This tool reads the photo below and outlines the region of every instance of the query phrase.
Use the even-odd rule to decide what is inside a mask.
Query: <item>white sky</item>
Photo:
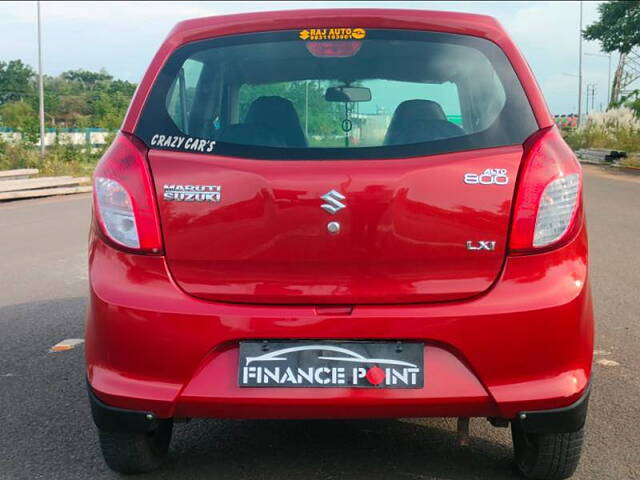
[[[105,2],[42,2],[43,40],[43,69],[46,74],[58,74],[67,70],[80,68],[94,70],[104,68],[115,77],[138,82],[156,50],[173,25],[183,19],[203,16],[254,11],[312,8],[365,7],[445,10],[486,14],[496,17],[510,34],[531,65],[553,113],[577,112],[577,91],[579,2],[408,2],[402,1],[382,2],[273,2],[269,1],[253,2]],[[0,2],[0,60],[21,59],[33,67],[37,65],[36,2]],[[608,64],[607,58],[583,56],[584,85],[591,82],[597,85],[596,108],[606,103]],[[596,20],[598,2],[586,1],[584,5],[584,27]],[[593,42],[584,42],[583,52],[599,53],[599,45]],[[612,60],[612,72],[617,65],[617,55]]]

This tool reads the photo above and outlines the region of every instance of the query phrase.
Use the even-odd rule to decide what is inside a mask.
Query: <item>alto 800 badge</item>
[[[469,184],[494,185],[507,185],[509,182],[506,169],[502,169],[488,168],[479,174],[473,173],[466,173],[464,176],[464,183]]]

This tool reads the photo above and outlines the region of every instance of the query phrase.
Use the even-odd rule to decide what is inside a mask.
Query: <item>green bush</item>
[[[626,107],[619,107],[603,112],[596,112],[589,115],[584,125],[576,129],[563,129],[563,135],[568,144],[575,150],[583,148],[601,148],[631,152],[640,152],[640,119],[637,118],[632,110]]]
[[[84,176],[91,176],[96,164],[113,139],[114,135],[110,135],[105,145],[93,148],[82,145],[74,145],[63,142],[58,142],[46,148],[44,160],[40,158],[39,149],[35,144],[25,141],[8,142],[0,140],[0,170],[28,168],[39,168],[39,176],[56,176],[61,175]]]

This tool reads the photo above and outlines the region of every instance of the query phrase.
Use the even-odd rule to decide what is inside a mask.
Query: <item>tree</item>
[[[123,119],[136,88],[136,85],[128,81],[116,80],[103,82],[95,89],[89,102],[92,110],[94,126],[104,128],[111,130],[119,128]]]
[[[93,126],[113,130],[118,129],[121,125],[125,113],[128,107],[131,97],[121,92],[110,94],[106,92],[100,92],[91,102],[93,113]]]
[[[640,90],[636,89],[629,97],[633,96],[636,98],[631,98],[625,99],[625,106],[629,107],[630,108],[635,112],[636,116],[640,118]]]
[[[31,104],[23,101],[15,101],[13,102],[8,102],[0,106],[0,120],[1,124],[5,125],[23,134],[24,138],[29,141],[33,142],[37,139],[39,132],[38,118]]]
[[[81,69],[78,70],[68,71],[61,74],[61,78],[69,82],[76,82],[82,85],[84,89],[92,90],[96,88],[96,86],[102,83],[107,83],[112,81],[113,77],[104,70],[97,72],[93,72]]]
[[[44,75],[44,97],[45,111],[48,126],[67,127],[99,127],[111,130],[119,128],[137,85],[127,81],[114,79],[105,69],[96,72],[80,69],[65,72],[57,76]],[[26,140],[37,139],[38,125],[37,117],[38,99],[36,84],[36,76],[32,68],[18,59],[7,62],[0,62],[0,125],[12,128],[22,133]]]
[[[629,53],[634,46],[640,45],[640,0],[633,1],[610,1],[599,4],[598,9],[600,16],[599,20],[587,27],[583,33],[585,39],[592,40],[599,40],[602,46],[602,50],[609,53],[617,50],[620,54]]]
[[[0,62],[0,105],[5,103],[25,99],[23,98],[35,95],[35,72],[30,66],[26,65],[20,60],[12,60],[8,62]]]
[[[598,8],[600,16],[599,20],[586,28],[583,32],[584,39],[593,40],[599,40],[603,51],[610,53],[618,50],[620,56],[613,80],[609,105],[619,105],[626,60],[632,49],[640,44],[640,1],[634,1],[611,1],[600,4]]]
[[[67,124],[74,124],[84,117],[88,117],[91,113],[91,109],[88,103],[85,95],[64,95],[59,98],[55,111],[54,119],[55,118],[62,121]]]

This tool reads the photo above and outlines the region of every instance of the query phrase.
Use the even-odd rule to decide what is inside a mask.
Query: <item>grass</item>
[[[640,121],[629,108],[621,107],[602,112],[598,112],[589,115],[585,125],[575,129],[564,129],[563,134],[566,141],[574,150],[585,148],[602,148],[630,152],[640,152]]]
[[[640,169],[640,153],[636,153],[636,154],[629,156],[621,161],[620,163],[625,166]]]
[[[28,168],[36,168],[40,170],[38,176],[91,176],[96,164],[110,143],[110,138],[106,145],[96,148],[67,144],[56,144],[47,147],[45,157],[41,158],[37,146],[27,142],[0,142],[0,170],[4,170]]]

